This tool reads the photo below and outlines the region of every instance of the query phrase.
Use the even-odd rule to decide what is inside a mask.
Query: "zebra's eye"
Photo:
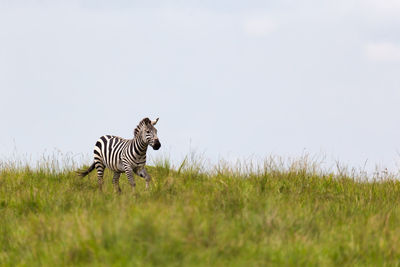
[[[150,132],[150,130],[148,130],[145,132],[149,134]]]

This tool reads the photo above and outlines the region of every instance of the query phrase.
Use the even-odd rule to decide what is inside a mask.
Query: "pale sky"
[[[326,155],[329,165],[337,160],[352,167],[362,167],[367,160],[369,168],[377,165],[395,170],[400,168],[400,0],[380,0],[296,1],[292,0],[252,1],[150,1],[114,1],[76,0],[72,1],[20,0],[10,1],[0,0],[0,81],[1,105],[0,158],[7,158],[15,152],[37,158],[56,149],[67,153],[91,155],[95,141],[104,133],[130,138],[135,127],[143,117],[160,118],[158,129],[162,150],[150,152],[151,156],[166,155],[178,162],[191,148],[212,160],[271,156],[295,157],[304,153]]]

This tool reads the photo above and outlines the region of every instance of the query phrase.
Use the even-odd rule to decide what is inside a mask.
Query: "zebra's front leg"
[[[114,174],[112,182],[114,186],[114,188],[117,193],[121,193],[121,189],[119,185],[119,179],[121,174],[117,172],[114,172]]]
[[[132,188],[133,192],[134,193],[135,193],[135,189],[136,185],[134,178],[134,176],[132,168],[129,166],[127,165],[124,167],[125,171],[125,172],[128,178],[128,180]]]
[[[145,168],[143,168],[139,170],[135,173],[139,176],[145,179],[146,181],[146,189],[150,188],[149,187],[149,184],[151,180],[151,177],[147,172]]]

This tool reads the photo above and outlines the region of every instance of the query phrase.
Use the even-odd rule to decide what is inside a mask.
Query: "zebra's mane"
[[[139,134],[139,132],[143,126],[143,125],[150,124],[151,124],[151,120],[149,118],[145,118],[140,121],[140,122],[134,130],[134,136],[135,138],[138,132]]]

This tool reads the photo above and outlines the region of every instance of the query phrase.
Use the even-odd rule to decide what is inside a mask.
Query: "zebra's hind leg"
[[[105,167],[102,163],[98,162],[97,162],[95,166],[97,171],[98,180],[98,184],[100,191],[102,191],[103,179],[104,171]]]
[[[119,179],[121,174],[117,172],[114,172],[113,180],[112,180],[114,187],[114,188],[117,193],[121,193],[121,189],[119,185]]]

